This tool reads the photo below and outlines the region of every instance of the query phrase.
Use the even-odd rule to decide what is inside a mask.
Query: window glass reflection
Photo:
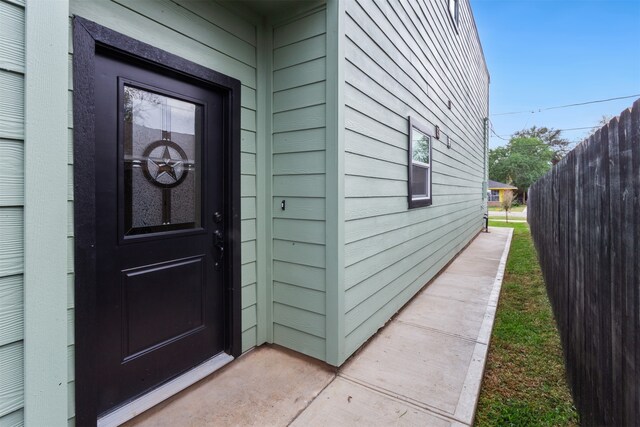
[[[201,128],[201,106],[131,86],[125,84],[123,97],[124,119],[124,145],[125,235],[131,235],[199,227],[201,206],[200,176]]]

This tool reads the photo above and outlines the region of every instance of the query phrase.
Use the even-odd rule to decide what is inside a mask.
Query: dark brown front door
[[[98,384],[97,413],[103,413],[120,405],[207,360],[225,349],[224,258],[226,229],[223,154],[225,121],[223,94],[196,81],[109,54],[97,54],[95,60],[95,101],[96,273],[96,372]]]

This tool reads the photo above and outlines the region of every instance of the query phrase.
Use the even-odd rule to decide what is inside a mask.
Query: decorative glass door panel
[[[176,230],[199,228],[201,224],[201,166],[202,136],[202,106],[200,105],[125,84],[123,90],[124,150],[124,232],[125,236]]]

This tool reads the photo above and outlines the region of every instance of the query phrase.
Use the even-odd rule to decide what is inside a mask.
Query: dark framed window
[[[488,201],[494,202],[498,202],[499,200],[499,190],[497,190],[491,189],[489,195],[489,199]]]
[[[460,6],[460,0],[448,0],[448,7],[450,16],[457,31],[457,29],[459,24]]]
[[[124,126],[122,150],[124,162],[124,196],[122,203],[124,208],[123,231],[124,238],[180,230],[201,229],[201,170],[204,106],[195,100],[177,97],[173,94],[165,93],[161,89],[120,78],[119,82],[122,99],[120,115]]]
[[[428,206],[432,204],[432,139],[429,128],[410,117],[409,120],[409,139],[408,162],[409,167],[408,180],[408,196],[409,208]]]

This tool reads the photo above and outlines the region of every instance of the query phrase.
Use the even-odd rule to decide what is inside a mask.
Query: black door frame
[[[97,51],[113,54],[154,70],[187,79],[205,88],[209,87],[223,93],[223,103],[225,128],[223,132],[225,176],[224,187],[225,217],[229,220],[225,251],[229,254],[224,260],[224,305],[226,309],[224,317],[225,352],[235,357],[241,354],[240,207],[240,81],[111,30],[86,19],[76,16],[73,20],[73,63],[74,173],[75,325],[75,388],[76,424],[80,426],[96,425],[98,416],[96,406],[98,387],[94,374],[95,370],[96,282],[96,243],[95,144],[95,59]]]

